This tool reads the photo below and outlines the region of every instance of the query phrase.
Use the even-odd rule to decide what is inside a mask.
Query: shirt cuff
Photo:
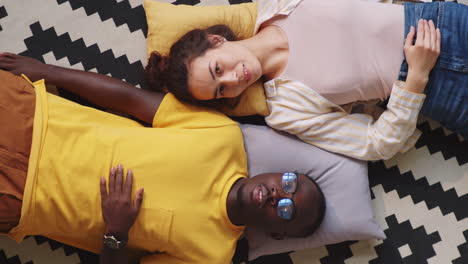
[[[391,105],[397,105],[412,109],[417,110],[419,111],[427,95],[423,94],[410,92],[402,88],[405,84],[404,82],[398,81],[394,83],[388,104]]]

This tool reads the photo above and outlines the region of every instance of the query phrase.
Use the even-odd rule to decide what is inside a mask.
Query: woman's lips
[[[245,65],[246,64],[243,64],[243,68],[244,80],[246,80],[246,82],[249,82],[251,78],[251,74]]]
[[[259,208],[263,207],[266,202],[268,198],[268,190],[264,185],[260,184],[255,187],[252,192],[252,198],[257,207]]]

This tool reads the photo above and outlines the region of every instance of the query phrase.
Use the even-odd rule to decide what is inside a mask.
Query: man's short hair
[[[310,235],[314,233],[320,226],[324,218],[326,210],[326,204],[325,197],[320,187],[317,183],[315,183],[317,182],[307,175],[305,175],[315,186],[317,189],[319,193],[318,201],[319,205],[318,212],[318,216],[315,221],[308,226],[306,230],[306,234],[303,236],[305,237]]]

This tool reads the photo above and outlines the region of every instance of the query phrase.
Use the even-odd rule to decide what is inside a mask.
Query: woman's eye
[[[215,72],[218,74],[220,74],[221,71],[219,66],[217,64],[215,67]]]
[[[222,96],[224,96],[224,86],[220,86],[219,90],[219,94]]]

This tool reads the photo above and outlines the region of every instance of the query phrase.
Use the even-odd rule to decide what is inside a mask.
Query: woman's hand
[[[14,54],[3,52],[5,53],[0,53],[0,69],[8,71],[16,75],[25,74],[32,82],[42,79],[46,79],[48,73],[50,69],[50,65],[45,64],[35,59],[28,57],[21,56]]]
[[[132,194],[133,172],[130,170],[127,171],[127,176],[124,183],[123,176],[123,165],[118,165],[117,169],[111,168],[109,179],[109,190],[107,191],[105,178],[101,177],[100,185],[101,193],[102,214],[106,225],[106,234],[121,234],[125,237],[134,223],[141,207],[143,196],[143,188],[139,189],[136,193],[135,201],[132,202],[131,192]]]
[[[406,41],[404,46],[404,50],[409,68],[408,71],[407,85],[405,85],[406,89],[412,92],[421,93],[423,92],[429,78],[429,74],[436,62],[440,53],[441,37],[440,30],[435,28],[434,22],[420,19],[418,23],[417,36],[416,41],[413,46],[413,41],[416,33],[414,27],[411,27],[410,31],[407,36]]]

